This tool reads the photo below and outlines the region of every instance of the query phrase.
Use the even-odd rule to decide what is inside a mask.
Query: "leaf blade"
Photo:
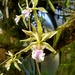
[[[48,2],[53,12],[57,11],[55,9],[55,8],[50,0],[48,0]]]

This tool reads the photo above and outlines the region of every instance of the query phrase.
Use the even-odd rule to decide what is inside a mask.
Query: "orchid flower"
[[[18,26],[18,23],[21,17],[24,19],[25,18],[29,17],[30,12],[31,12],[33,11],[29,8],[25,9],[21,11],[22,13],[22,14],[18,16],[17,14],[15,20],[15,21]],[[24,20],[23,19],[23,21],[24,21]]]
[[[25,18],[28,17],[29,17],[30,12],[31,12],[33,11],[29,8],[22,10],[22,16],[23,14]]]
[[[38,20],[37,30],[34,26],[32,27],[33,31],[29,31],[22,29],[22,31],[26,34],[30,36],[30,37],[24,40],[20,40],[26,42],[33,41],[30,43],[31,44],[22,50],[26,52],[29,51],[31,48],[32,52],[32,58],[36,59],[38,62],[39,60],[39,62],[44,60],[44,56],[45,54],[43,52],[44,47],[45,48],[54,53],[56,53],[56,52],[51,46],[51,45],[46,42],[44,42],[48,39],[52,38],[57,32],[58,31],[53,31],[45,33],[43,33],[43,31],[40,21]],[[39,50],[39,51],[38,52],[38,50]],[[37,56],[38,56],[38,57],[37,58]],[[40,56],[41,56],[41,57],[40,58]]]
[[[15,57],[17,56],[14,56],[9,50],[8,53],[5,53],[10,56],[10,59],[6,62],[5,66],[7,70],[9,70],[12,63],[14,63],[14,66],[19,70],[21,70],[18,65],[19,64],[23,64],[19,61],[20,60]]]
[[[18,26],[19,19],[20,21],[20,16],[16,15],[15,21]]]
[[[12,63],[12,59],[11,59],[7,61],[5,65],[6,69],[9,70]]]

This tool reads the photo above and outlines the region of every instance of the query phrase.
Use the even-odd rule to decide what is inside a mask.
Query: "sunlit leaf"
[[[37,3],[38,5],[38,0],[31,0],[31,1],[33,5],[33,7],[36,7]]]
[[[64,6],[67,7],[69,6],[69,1],[71,0],[65,0]]]
[[[49,43],[43,42],[42,43],[46,48],[47,49],[50,51],[54,53],[56,53],[56,52],[53,48],[53,47],[48,44]]]
[[[34,9],[39,10],[42,12],[48,13],[47,12],[43,7],[39,7]]]
[[[58,33],[54,36],[53,43],[53,47],[55,47],[59,39],[62,32],[62,29],[58,30]]]
[[[48,2],[53,12],[55,12],[56,11],[54,6],[50,0],[48,0]]]
[[[21,70],[17,62],[14,62],[14,65],[20,72]]]
[[[42,41],[46,41],[48,39],[53,37],[57,32],[58,31],[52,31],[50,32],[49,32],[42,34]]]

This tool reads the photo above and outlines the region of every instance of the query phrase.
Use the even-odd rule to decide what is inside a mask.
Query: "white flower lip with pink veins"
[[[38,50],[37,48],[35,49],[33,49],[32,52],[32,58],[36,60],[38,62],[44,61],[45,53],[44,54],[43,49]]]
[[[15,21],[17,25],[18,21],[19,23],[20,17],[20,16],[16,15]]]
[[[5,66],[7,69],[8,71],[10,69],[10,65],[12,64],[6,64]]]
[[[8,71],[10,68],[11,62],[12,64],[12,59],[11,59],[7,61],[5,66]]]
[[[26,19],[27,16],[28,18],[30,13],[31,12],[33,11],[29,8],[25,9],[22,11],[22,13]]]

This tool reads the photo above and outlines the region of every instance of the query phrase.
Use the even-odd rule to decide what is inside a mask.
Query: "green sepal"
[[[19,40],[22,42],[27,42],[37,40],[33,37],[28,38],[23,40]]]
[[[26,34],[30,36],[34,36],[35,35],[32,31],[28,31],[23,29],[21,30]]]
[[[42,45],[46,47],[45,48],[54,53],[56,53],[56,52],[53,48],[52,46],[45,42],[42,42]]]
[[[47,12],[43,7],[39,7],[34,9],[39,10],[42,12],[48,13]]]
[[[26,48],[25,47],[22,51],[26,52],[30,50],[32,46],[37,44],[37,42],[31,42],[30,45],[29,44]]]
[[[32,31],[35,32],[37,31],[35,26],[32,25]]]
[[[33,4],[33,8],[36,7],[37,3],[38,5],[38,0],[31,0],[32,4]]]
[[[26,23],[25,18],[23,15],[22,18],[24,24],[26,28],[28,28]]]
[[[38,34],[40,36],[41,36],[43,32],[42,25],[41,27],[41,23],[38,19],[38,25],[37,23],[38,28],[37,26]]]
[[[19,67],[17,62],[14,62],[14,66],[20,71],[21,71],[20,67]]]
[[[38,42],[40,41],[39,37],[36,31],[34,34],[32,31],[29,31],[22,29],[23,32],[32,37],[35,37]]]
[[[56,31],[50,31],[52,32],[43,33],[42,36],[42,41],[46,41],[46,40],[51,38],[58,32]]]

